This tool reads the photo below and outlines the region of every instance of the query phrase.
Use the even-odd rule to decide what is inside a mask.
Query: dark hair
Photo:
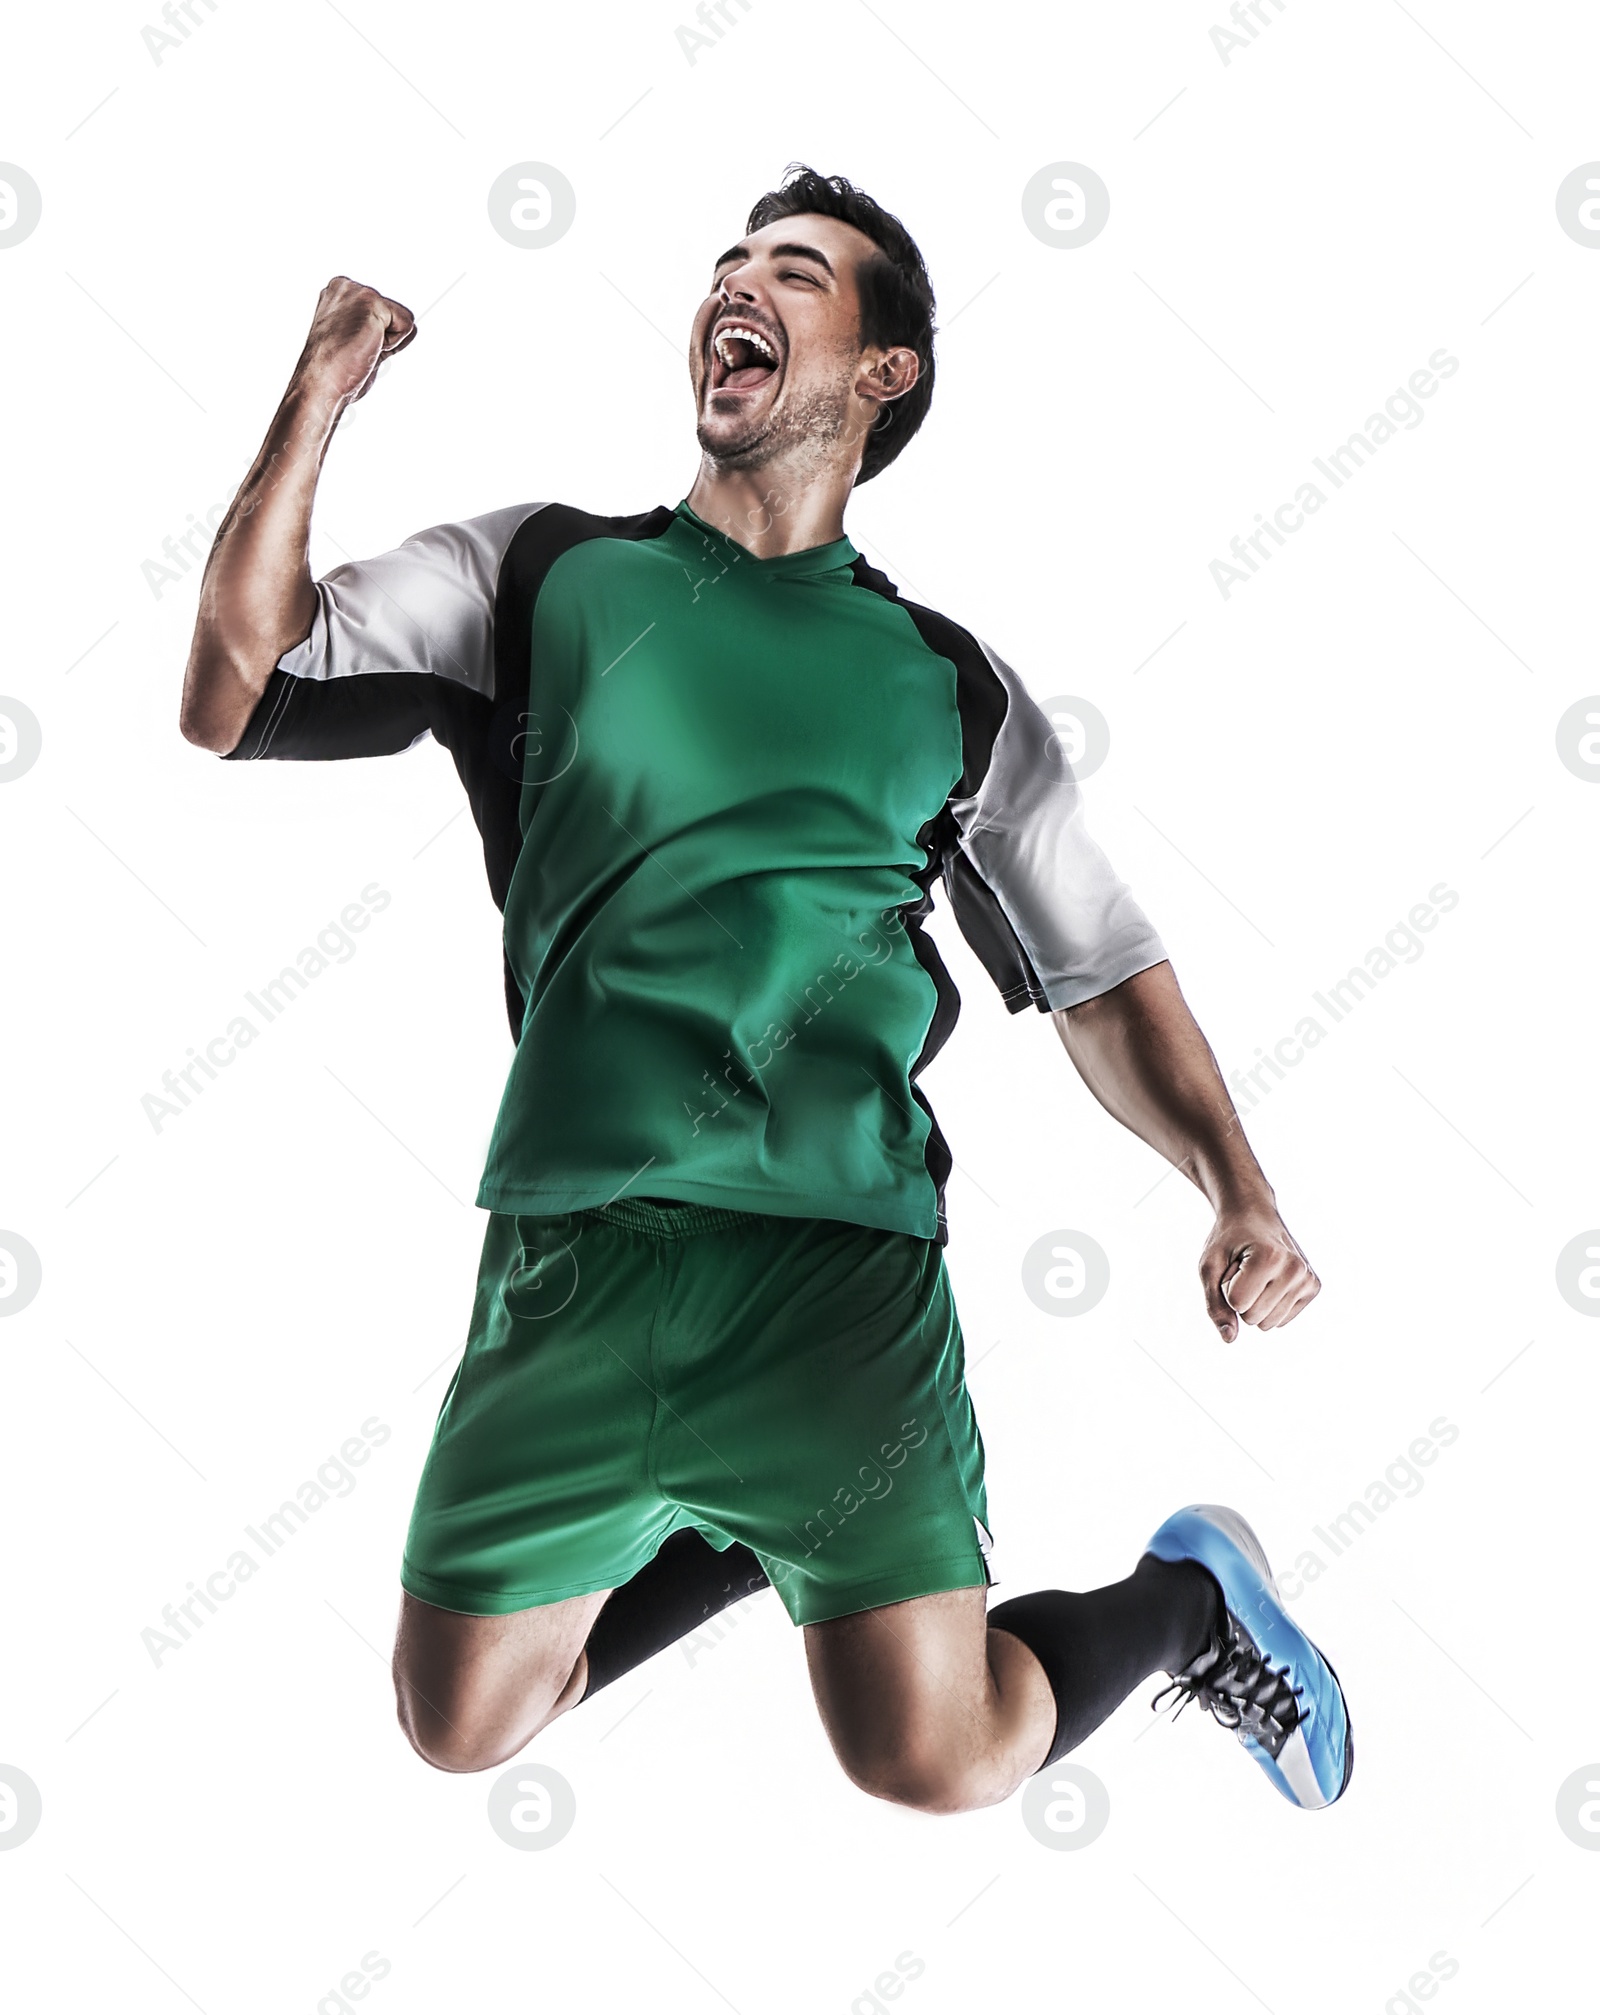
[[[856,481],[858,487],[891,463],[921,426],[931,402],[934,385],[935,299],[923,257],[901,222],[843,176],[823,176],[803,164],[790,163],[781,186],[764,194],[751,209],[745,230],[755,232],[784,217],[805,214],[824,215],[849,224],[873,241],[878,255],[865,260],[858,274],[862,345],[911,347],[920,360],[916,384],[898,399],[886,403],[869,436]]]

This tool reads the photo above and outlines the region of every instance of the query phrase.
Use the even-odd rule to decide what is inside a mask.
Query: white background
[[[561,8],[197,4],[189,39],[154,62],[136,6],[24,10],[9,24],[0,149],[43,189],[40,228],[1,256],[6,693],[40,718],[42,759],[0,793],[9,970],[1,1224],[43,1255],[43,1290],[0,1328],[5,1572],[0,1758],[39,1784],[44,1822],[0,1867],[16,2006],[307,2013],[369,1952],[390,1962],[363,2005],[386,2015],[454,2007],[845,2013],[903,1953],[923,1964],[896,2004],[921,2015],[985,2006],[1375,2015],[1437,1954],[1457,1963],[1432,2000],[1447,2013],[1580,2004],[1599,1863],[1557,1829],[1557,1786],[1600,1754],[1590,1513],[1599,1331],[1556,1292],[1556,1253],[1595,1221],[1592,788],[1557,760],[1556,720],[1600,685],[1592,651],[1595,254],[1557,227],[1556,186],[1600,151],[1593,91],[1600,27],[1584,8],[1292,1],[1224,64],[1208,4],[994,8],[757,0],[692,64],[676,40],[688,0]],[[1225,1070],[1249,1065],[1442,880],[1458,906],[1249,1116],[1248,1130],[1326,1290],[1289,1332],[1220,1345],[1195,1285],[1205,1205],[1089,1100],[1042,1016],[1010,1017],[942,914],[936,927],[967,1006],[927,1085],[956,1154],[949,1260],[964,1316],[1004,1593],[1120,1578],[1159,1519],[1195,1497],[1239,1506],[1280,1563],[1323,1555],[1295,1610],[1340,1667],[1359,1739],[1353,1790],[1331,1813],[1295,1812],[1201,1714],[1155,1725],[1140,1694],[1078,1752],[1111,1794],[1107,1832],[1079,1852],[1047,1851],[1010,1806],[938,1821],[867,1801],[836,1770],[810,1704],[800,1641],[769,1592],[699,1657],[669,1652],[543,1737],[534,1753],[573,1783],[578,1823],[552,1850],[515,1853],[486,1824],[487,1780],[431,1773],[395,1729],[386,1664],[409,1496],[467,1316],[482,1221],[470,1202],[508,1057],[495,914],[451,762],[434,746],[380,764],[225,766],[180,741],[175,712],[199,569],[156,595],[141,568],[241,481],[329,274],[347,272],[424,311],[420,334],[333,443],[316,512],[316,571],[438,521],[537,497],[628,513],[682,497],[696,465],[682,349],[710,262],[792,157],[856,178],[907,221],[931,264],[944,330],[933,415],[911,451],[853,504],[846,529],[903,587],[987,636],[1041,697],[1090,697],[1112,724],[1111,757],[1087,785],[1091,824],[1155,921]],[[393,1430],[357,1478],[159,1669],[140,1636],[370,1416]],[[357,946],[159,1133],[139,1103],[373,880],[393,895]],[[1442,346],[1461,366],[1406,429],[1226,601],[1207,570]],[[557,164],[578,191],[575,227],[547,250],[513,248],[488,227],[489,183],[527,159]],[[1043,1314],[1022,1292],[1021,1254],[1058,1229],[1090,1233],[1111,1256],[1108,1296],[1077,1320]],[[1023,184],[1060,160],[1090,164],[1111,189],[1110,225],[1078,250],[1043,245],[1023,224]],[[1339,1558],[1315,1536],[1441,1416],[1459,1437]]]

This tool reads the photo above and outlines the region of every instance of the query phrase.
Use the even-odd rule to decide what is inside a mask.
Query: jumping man
[[[1214,1714],[1296,1805],[1329,1805],[1349,1783],[1353,1741],[1337,1676],[1287,1614],[1256,1536],[1234,1511],[1191,1505],[1162,1523],[1123,1582],[1084,1594],[1047,1589],[990,1605],[984,1461],[943,1254],[949,1151],[917,1080],[955,1025],[957,994],[925,929],[935,881],[1008,1007],[1051,1013],[1070,1059],[1105,1109],[1191,1178],[1216,1212],[1199,1271],[1218,1333],[1281,1329],[1318,1293],[1150,923],[1083,826],[1080,795],[1048,721],[998,654],[948,617],[906,600],[844,534],[848,497],[905,450],[934,391],[934,295],[904,226],[849,182],[794,168],[715,263],[688,342],[701,463],[685,500],[617,517],[544,502],[419,531],[390,553],[311,579],[307,544],[318,470],[340,415],[416,332],[405,307],[343,277],[325,287],[287,394],[211,551],[184,691],[183,734],[230,759],[325,760],[396,753],[431,735],[451,752],[475,815],[503,931],[514,1054],[477,1201],[490,1212],[466,1349],[442,1404],[408,1532],[394,1670],[401,1723],[420,1756],[453,1772],[496,1767],[587,1695],[769,1580],[804,1638],[817,1703],[841,1766],[863,1790],[933,1813],[992,1805],[1078,1744],[1152,1673]]]

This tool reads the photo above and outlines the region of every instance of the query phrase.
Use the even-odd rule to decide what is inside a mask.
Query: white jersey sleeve
[[[1086,827],[1081,790],[1053,726],[1010,667],[976,639],[998,693],[987,694],[980,711],[989,719],[950,807],[957,833],[945,876],[959,924],[988,967],[1013,1011],[1031,1004],[1043,1011],[1068,1008],[1095,997],[1168,956],[1153,926]],[[969,750],[974,740],[971,723],[964,722]]]

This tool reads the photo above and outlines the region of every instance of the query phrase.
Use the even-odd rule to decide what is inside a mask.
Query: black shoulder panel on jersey
[[[1007,707],[1006,692],[979,643],[967,630],[938,612],[904,599],[889,578],[859,557],[851,568],[857,583],[904,608],[928,648],[954,665],[957,677],[957,701],[962,742],[963,770],[953,795],[975,799],[985,779]],[[1028,955],[996,897],[963,851],[954,817],[947,807],[934,832],[935,856],[958,927],[994,981],[1009,1012],[1045,1005],[1043,987]]]
[[[905,610],[928,648],[954,665],[957,676],[957,701],[962,739],[963,769],[954,794],[966,798],[975,797],[981,788],[1007,708],[1006,693],[977,640],[968,631],[938,612],[903,598],[893,581],[858,556],[851,569],[857,584],[869,589]]]
[[[494,684],[487,731],[479,740],[465,734],[461,750],[449,743],[473,806],[482,839],[491,891],[502,912],[522,842],[521,810],[523,747],[534,708],[532,647],[534,606],[551,566],[563,553],[593,538],[640,540],[661,536],[674,517],[666,506],[630,516],[607,517],[551,503],[522,523],[505,552],[497,582],[493,624]],[[520,1036],[525,1004],[507,960],[504,971],[507,1008],[515,1040]],[[435,727],[437,739],[448,738]]]
[[[592,538],[643,540],[660,536],[672,521],[675,513],[664,506],[633,516],[607,517],[552,503],[526,520],[513,536],[502,561],[496,591],[494,615],[494,696],[497,707],[525,701],[532,691],[532,631],[535,603],[551,566],[563,553]],[[526,718],[506,719],[512,741],[526,732]]]
[[[923,1157],[937,1197],[938,1244],[948,1242],[945,1190],[954,1159],[917,1077],[946,1043],[956,1024],[961,997],[924,925],[932,909],[931,882],[942,872],[959,927],[1003,990],[1017,982],[1019,971],[1000,934],[1011,928],[976,872],[966,876],[955,819],[948,804],[917,835],[927,863],[914,877],[922,896],[901,911],[913,953],[935,987],[936,1004],[923,1045],[909,1073],[910,1094],[930,1124]],[[856,585],[906,610],[926,647],[955,666],[963,765],[957,791],[974,796],[988,767],[995,739],[1006,712],[1006,696],[979,646],[962,628],[936,612],[904,600],[893,582],[859,555],[850,569]],[[1027,962],[1011,933],[1016,956]]]

